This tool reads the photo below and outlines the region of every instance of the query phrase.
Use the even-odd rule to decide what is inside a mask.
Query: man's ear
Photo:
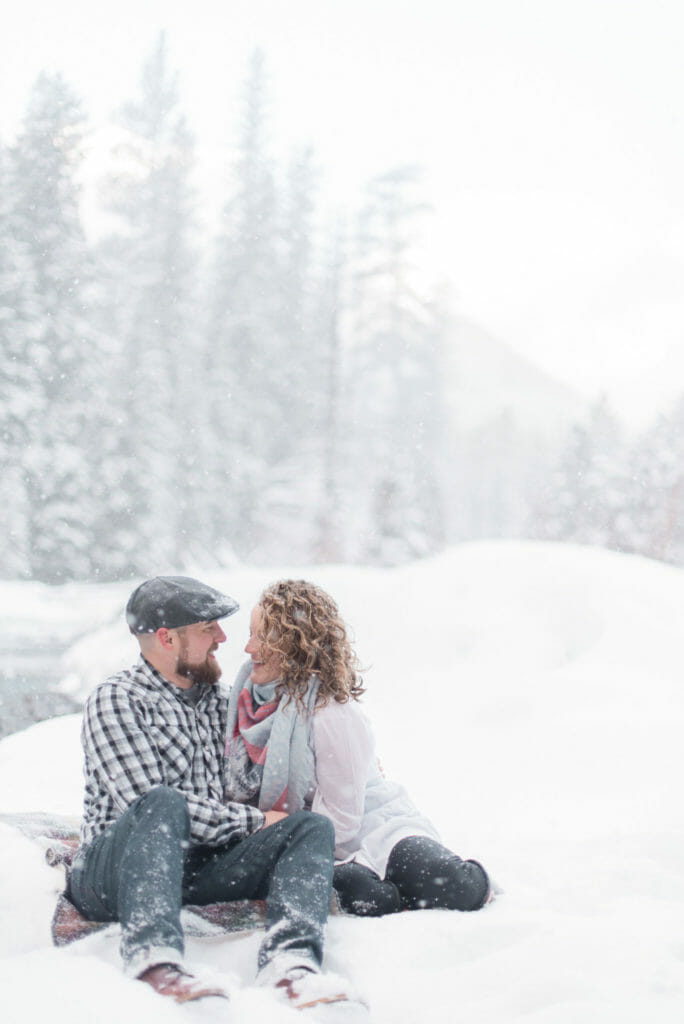
[[[171,650],[174,646],[175,634],[170,630],[164,627],[160,627],[156,632],[156,636],[161,646],[166,650]]]

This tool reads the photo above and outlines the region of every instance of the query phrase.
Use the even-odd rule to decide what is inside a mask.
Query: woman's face
[[[258,639],[262,627],[263,617],[262,608],[258,604],[252,611],[250,621],[250,636],[244,650],[252,657],[252,670],[250,677],[254,685],[261,685],[269,683],[279,678],[280,674],[280,657],[278,653],[269,649],[265,644]]]

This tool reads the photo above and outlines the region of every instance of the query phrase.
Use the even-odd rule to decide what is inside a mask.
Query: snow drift
[[[391,571],[319,566],[216,573],[209,581],[239,598],[243,609],[231,620],[221,659],[228,684],[242,659],[249,611],[262,586],[281,575],[309,576],[332,592],[355,632],[368,688],[365,704],[375,726],[385,772],[401,780],[456,852],[482,860],[505,893],[480,914],[421,911],[378,920],[332,919],[328,928],[327,966],[352,978],[370,997],[374,1024],[513,1024],[614,1024],[681,1021],[684,1010],[684,829],[681,810],[682,632],[684,573],[668,566],[597,550],[539,544],[499,542],[459,546],[434,559]],[[5,1021],[50,1020],[52,1024],[119,1024],[122,1018],[154,1024],[189,1019],[201,1010],[173,1006],[121,975],[115,928],[61,951],[50,947],[49,923],[60,879],[35,844],[0,825],[0,973]],[[0,811],[39,810],[74,814],[80,811],[81,783],[78,715],[42,723],[0,742]],[[98,601],[98,587],[69,588],[70,616],[79,601],[87,636],[70,650],[67,666],[71,691],[83,693],[98,680],[136,655],[121,615],[111,623],[112,596],[124,604],[129,586]],[[233,1024],[302,1019],[252,989],[258,935],[188,941],[188,960],[229,974],[234,988]],[[20,605],[39,630],[41,607],[28,600]]]

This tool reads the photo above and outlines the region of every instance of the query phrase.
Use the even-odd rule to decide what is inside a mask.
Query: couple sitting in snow
[[[401,787],[385,779],[377,766],[372,734],[358,703],[363,690],[354,653],[335,603],[322,589],[303,581],[280,581],[265,590],[252,613],[247,663],[240,672],[229,698],[217,684],[221,672],[214,653],[226,637],[219,622],[237,610],[237,602],[201,582],[184,577],[157,577],[138,586],[127,604],[127,620],[141,647],[140,662],[97,687],[87,702],[82,733],[86,782],[81,842],[69,877],[67,895],[86,918],[122,922],[122,956],[127,972],[180,1001],[227,993],[190,975],[183,967],[184,939],[180,919],[180,906],[251,898],[266,900],[266,933],[259,949],[258,980],[299,1007],[341,1002],[365,1012],[342,981],[321,974],[324,929],[333,885],[343,911],[359,915],[378,915],[419,908],[479,909],[489,900],[490,882],[479,862],[461,859],[442,846],[431,823],[417,812]]]

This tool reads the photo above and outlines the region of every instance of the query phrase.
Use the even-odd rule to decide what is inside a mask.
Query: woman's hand
[[[263,828],[267,827],[287,817],[287,813],[285,812],[271,810],[264,812],[265,822]]]

